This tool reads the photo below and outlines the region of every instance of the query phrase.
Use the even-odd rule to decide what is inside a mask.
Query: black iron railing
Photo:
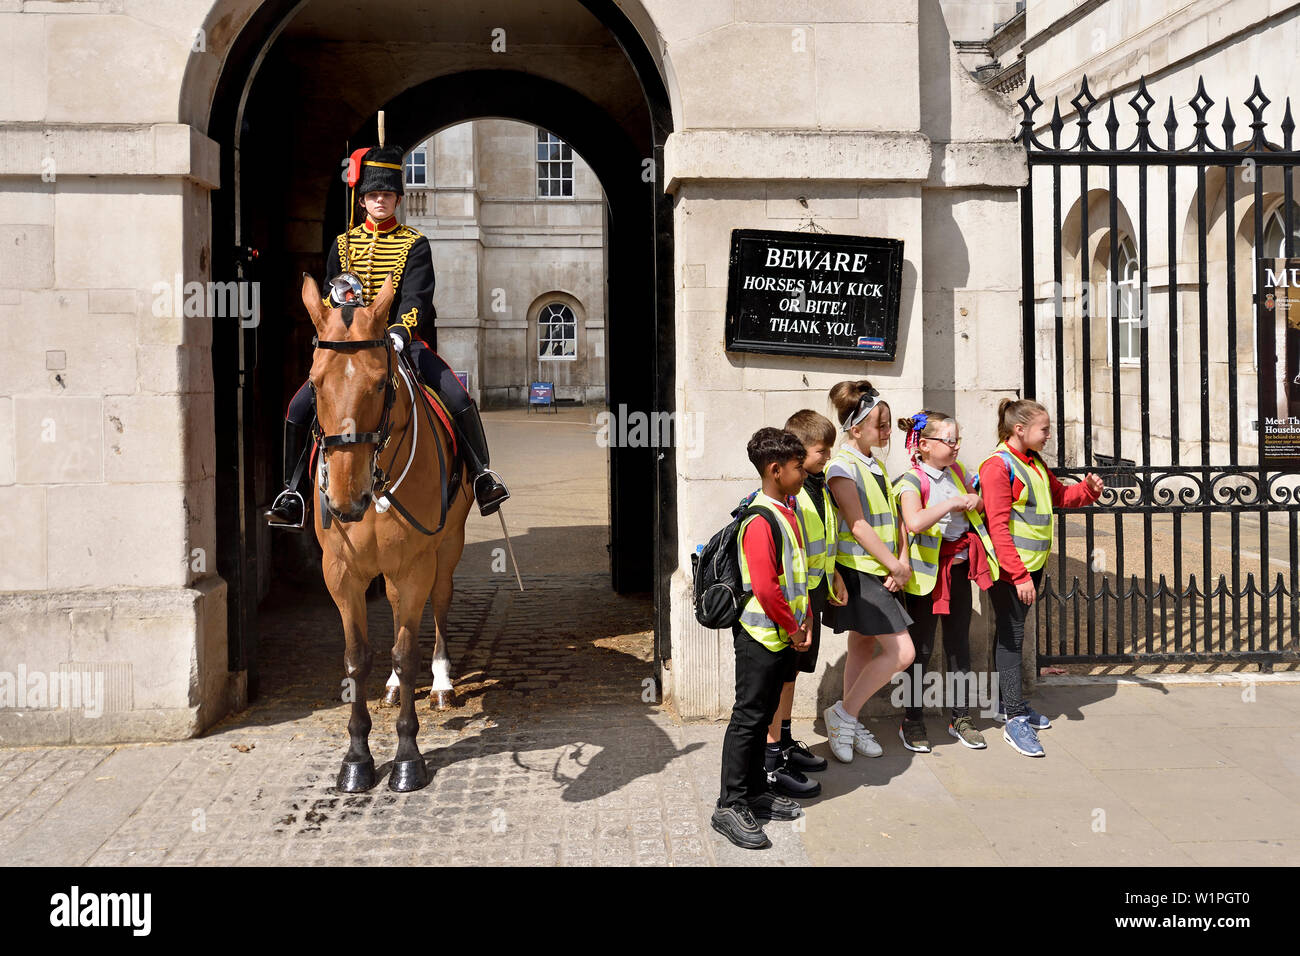
[[[1293,172],[1300,156],[1293,148],[1294,123],[1288,98],[1277,143],[1266,136],[1266,98],[1257,79],[1245,106],[1251,117],[1248,136],[1240,143],[1230,106],[1225,102],[1219,142],[1210,132],[1211,100],[1202,80],[1190,102],[1193,129],[1186,145],[1171,98],[1158,144],[1150,113],[1156,102],[1143,78],[1127,101],[1127,122],[1122,125],[1111,95],[1101,143],[1094,140],[1092,113],[1099,103],[1084,77],[1074,98],[1071,143],[1063,143],[1066,125],[1057,100],[1045,124],[1034,117],[1042,103],[1032,78],[1019,104],[1024,114],[1018,139],[1026,149],[1030,179],[1021,192],[1024,365],[1024,396],[1041,398],[1053,413],[1056,474],[1067,481],[1094,470],[1108,482],[1100,507],[1062,512],[1036,612],[1040,661],[1132,662],[1251,661],[1266,669],[1274,662],[1300,660],[1300,559],[1297,553],[1300,475],[1268,471],[1259,463],[1258,444],[1242,426],[1240,382],[1254,374],[1253,419],[1276,414],[1274,334],[1252,291],[1263,287],[1265,218],[1280,200],[1284,238],[1279,257],[1295,256]],[[1136,246],[1138,295],[1126,307],[1139,309],[1139,355],[1130,371],[1120,359],[1120,249],[1123,238]],[[1043,313],[1053,321],[1039,356],[1035,267],[1035,200],[1051,203],[1052,292]],[[1247,312],[1255,321],[1258,372],[1239,368],[1238,290],[1237,245],[1247,235],[1254,279]],[[1165,281],[1167,340],[1152,335],[1150,204],[1164,203],[1164,262],[1154,264]],[[1199,377],[1199,430],[1189,438],[1182,417],[1182,377]],[[1090,229],[1094,170],[1105,193],[1106,229]],[[1093,252],[1108,244],[1104,296],[1092,295]],[[1091,329],[1095,319],[1107,321],[1111,356],[1094,357]],[[1212,260],[1208,245],[1211,212],[1223,226],[1221,257]],[[1191,200],[1179,199],[1180,171],[1196,176]],[[1038,366],[1046,362],[1055,374],[1040,396]],[[1066,280],[1082,291],[1066,314]],[[1169,410],[1152,420],[1157,387]],[[1062,254],[1066,227],[1078,256]],[[1036,186],[1042,170],[1050,175],[1050,191]],[[1067,365],[1078,370],[1067,385]],[[1212,173],[1216,193],[1206,190]],[[1074,208],[1063,218],[1064,200]]]

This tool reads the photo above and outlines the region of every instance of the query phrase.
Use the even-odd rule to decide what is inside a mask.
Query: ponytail
[[[1013,435],[1015,425],[1027,426],[1041,414],[1048,414],[1048,410],[1040,403],[1031,399],[1019,399],[1003,398],[998,407],[998,442],[1006,442]]]

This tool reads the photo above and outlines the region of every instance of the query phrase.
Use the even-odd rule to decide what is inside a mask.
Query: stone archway
[[[392,56],[401,60],[401,82],[386,73],[373,31],[362,30],[355,41],[341,40],[331,26],[313,21],[313,8],[329,9],[334,0],[316,0],[306,4],[266,3],[237,37],[216,89],[208,130],[221,147],[223,182],[232,186],[213,194],[213,279],[238,276],[259,281],[270,326],[213,337],[218,463],[218,547],[220,572],[230,583],[230,667],[250,670],[250,693],[256,694],[255,604],[269,586],[269,540],[260,527],[260,506],[277,478],[277,431],[292,372],[302,342],[295,279],[302,271],[320,272],[323,246],[339,230],[345,199],[337,167],[348,143],[373,142],[375,111],[386,110],[388,141],[409,144],[428,131],[483,116],[513,119],[548,128],[574,145],[600,177],[610,208],[608,277],[610,303],[625,320],[608,330],[607,397],[635,409],[671,410],[673,399],[673,325],[670,202],[660,189],[663,145],[671,125],[666,87],[635,29],[613,3],[555,0],[585,29],[598,25],[612,37],[599,70],[581,58],[567,65],[565,49],[545,51],[536,63],[516,57],[507,70],[486,42],[476,55],[431,44],[423,53],[404,43]],[[648,449],[614,449],[610,457],[611,581],[617,591],[652,590],[661,595],[656,632],[666,645],[667,581],[675,555],[674,456],[657,457]],[[256,263],[240,259],[239,248],[258,248]],[[312,74],[313,65],[329,62],[334,67]],[[260,30],[262,43],[245,33]],[[325,44],[334,60],[319,55]]]

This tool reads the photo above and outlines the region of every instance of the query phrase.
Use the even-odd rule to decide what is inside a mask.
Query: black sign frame
[[[897,353],[903,255],[903,240],[824,233],[747,229],[733,229],[731,235],[725,333],[725,348],[730,351],[868,361],[895,361]],[[847,318],[858,325],[854,339],[880,341],[881,345],[828,345],[794,337],[791,332],[767,336],[754,334],[752,318],[759,314],[771,314],[771,303],[783,291],[743,290],[744,276],[763,270],[755,269],[753,255],[774,246],[853,255],[865,254],[877,260],[883,255],[885,262],[870,274],[884,286],[879,314],[873,315],[866,296],[835,295],[853,312]],[[818,273],[783,270],[788,277],[810,280]]]

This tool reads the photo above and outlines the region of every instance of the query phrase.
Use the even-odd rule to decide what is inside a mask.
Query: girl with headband
[[[896,495],[883,463],[874,456],[873,449],[887,445],[890,434],[890,409],[868,381],[841,381],[829,391],[845,440],[826,470],[827,482],[838,511],[836,562],[848,593],[844,606],[827,606],[823,622],[836,632],[849,631],[842,698],[824,712],[831,753],[842,762],[850,762],[855,752],[868,756],[881,756],[882,748],[857,717],[867,700],[896,673],[909,667],[915,655],[907,627],[913,623],[898,597],[912,574],[908,562],[899,556],[903,544],[899,530]],[[883,653],[873,658],[874,644],[878,643]]]

